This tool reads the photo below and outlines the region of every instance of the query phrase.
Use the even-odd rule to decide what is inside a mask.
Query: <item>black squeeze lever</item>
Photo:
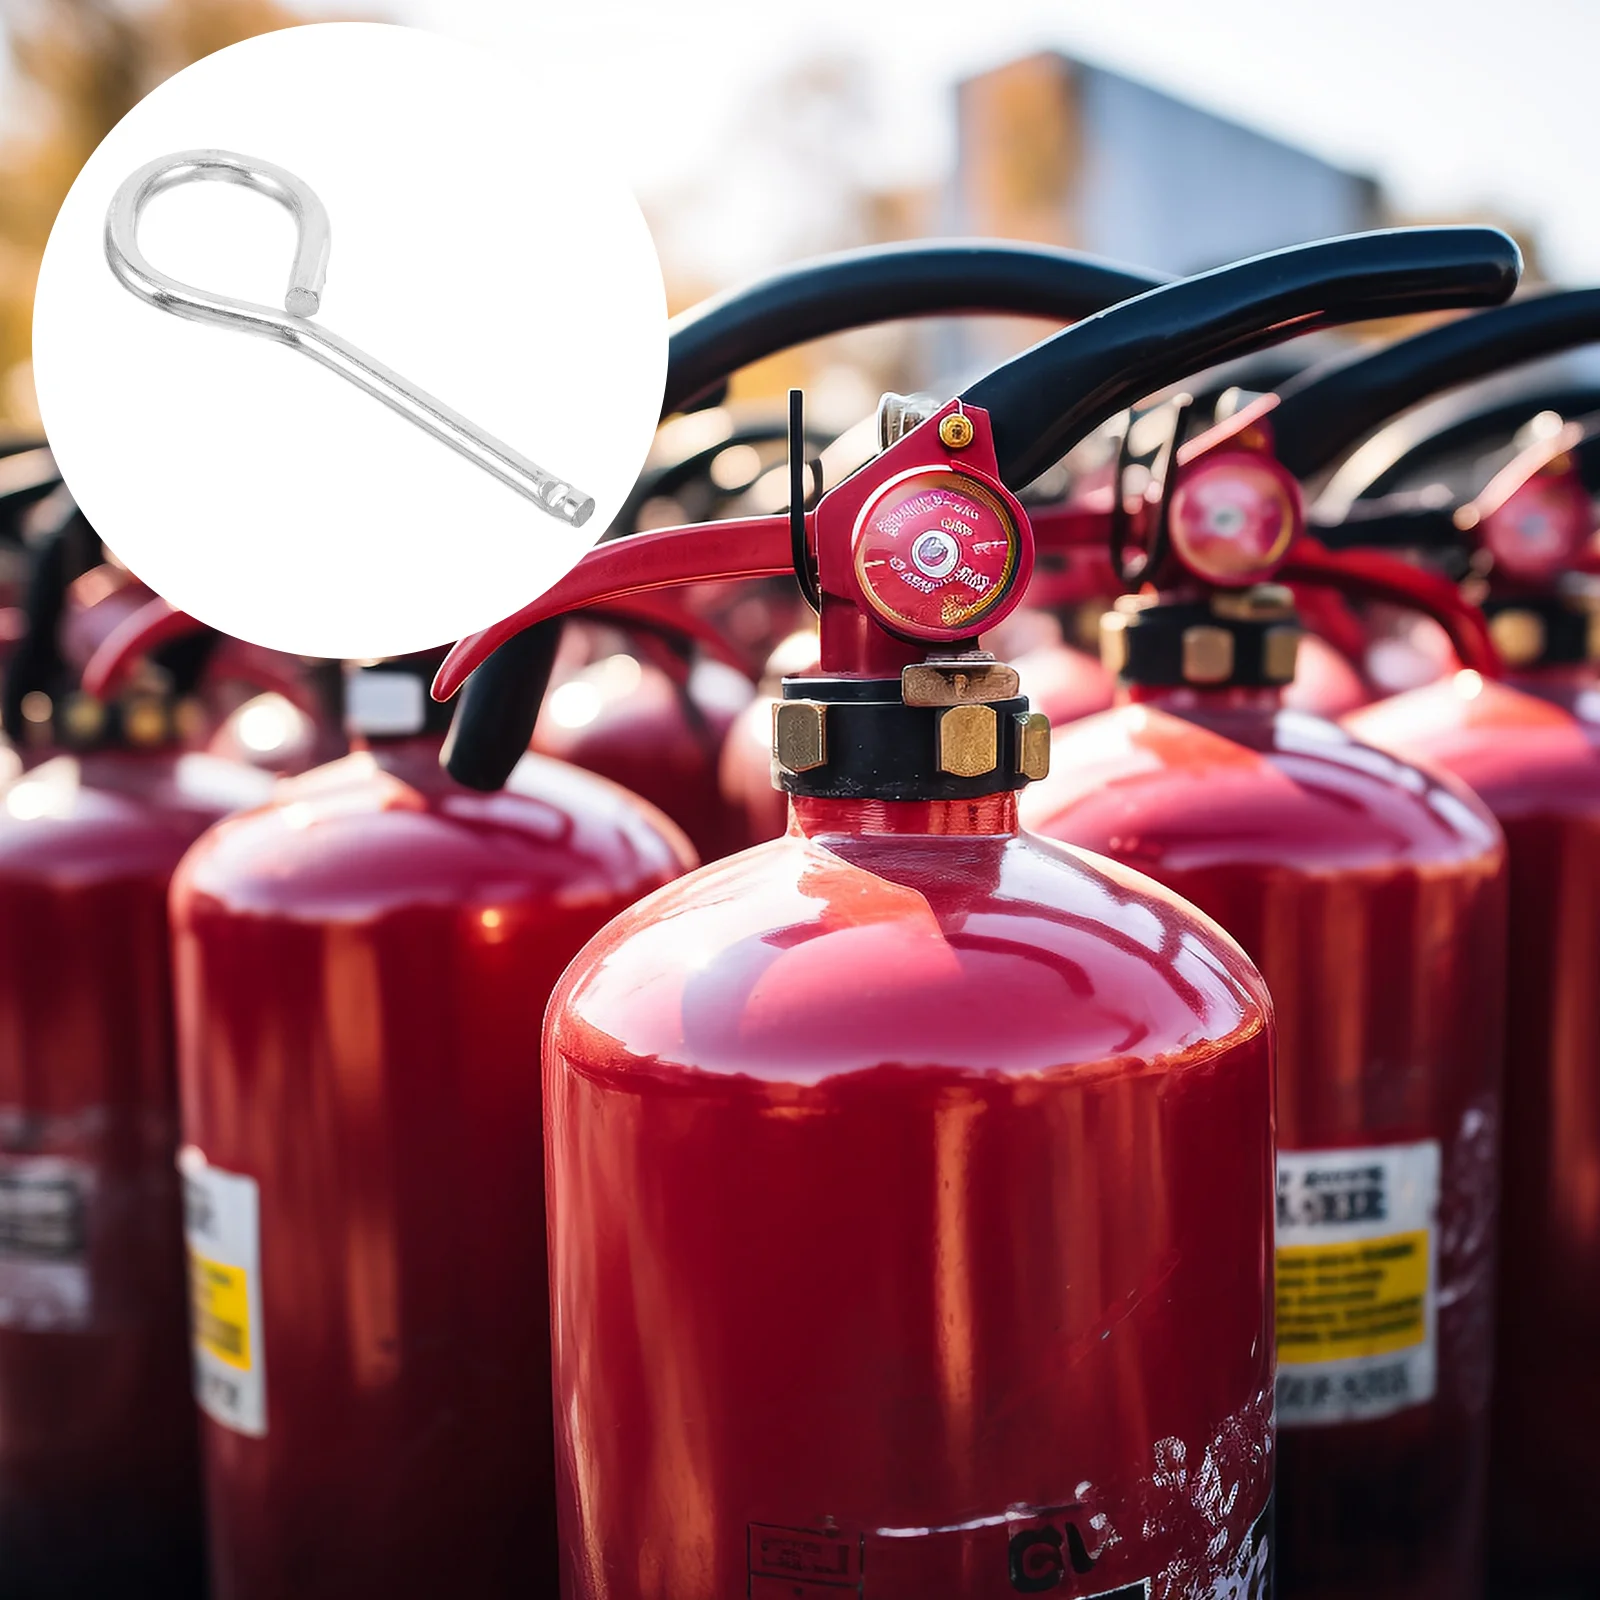
[[[963,392],[962,402],[988,411],[1002,480],[1015,489],[1032,481],[1098,424],[1170,382],[1216,363],[1322,328],[1393,315],[1500,304],[1515,290],[1522,266],[1517,245],[1500,230],[1475,227],[1395,229],[1349,236],[1277,251],[1158,288],[1074,324],[996,369]]]
[[[1006,313],[1074,320],[1170,280],[1163,275],[1117,266],[1077,252],[1044,246],[984,241],[938,241],[877,246],[804,262],[693,308],[672,321],[663,416],[713,402],[729,375],[758,360],[813,339],[877,323],[917,317],[969,313]]]
[[[1299,478],[1306,479],[1325,469],[1394,416],[1436,394],[1524,362],[1600,340],[1600,288],[1542,294],[1470,319],[1459,319],[1392,344],[1377,352],[1310,373],[1284,387],[1271,420],[1277,458]]]

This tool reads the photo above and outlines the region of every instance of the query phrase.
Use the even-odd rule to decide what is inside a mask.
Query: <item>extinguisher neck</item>
[[[1011,791],[962,800],[939,799],[910,801],[838,799],[792,794],[790,801],[790,834],[811,838],[833,835],[915,835],[919,836],[1008,837],[1019,831],[1017,797]]]
[[[1281,686],[1192,685],[1176,686],[1156,686],[1124,683],[1118,687],[1117,698],[1119,704],[1153,705],[1177,714],[1219,712],[1244,712],[1271,714],[1282,707],[1284,691]]]
[[[1202,587],[1162,593],[1124,596],[1102,619],[1102,659],[1133,699],[1160,698],[1185,691],[1205,696],[1271,694],[1293,682],[1301,630],[1291,591],[1279,584],[1260,584],[1244,590],[1209,590]]]
[[[444,737],[442,733],[431,732],[405,738],[359,737],[351,740],[351,752],[367,754],[377,767],[389,774],[409,782],[436,782],[439,775],[439,759]]]

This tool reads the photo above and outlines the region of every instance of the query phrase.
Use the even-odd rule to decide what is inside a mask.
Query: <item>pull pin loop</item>
[[[593,515],[594,499],[527,458],[334,333],[308,320],[318,312],[331,246],[330,222],[322,202],[304,181],[276,165],[224,150],[193,150],[162,156],[135,171],[119,186],[107,210],[104,238],[107,261],[116,277],[136,298],[173,315],[278,340],[319,361],[557,518],[577,529]],[[245,186],[282,204],[295,219],[297,238],[283,310],[207,291],[182,283],[149,264],[138,244],[138,225],[145,206],[156,195],[183,184],[209,179]]]

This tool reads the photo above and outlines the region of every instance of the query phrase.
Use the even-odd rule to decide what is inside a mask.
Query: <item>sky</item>
[[[784,67],[824,52],[854,56],[868,65],[877,113],[851,163],[884,186],[928,182],[949,167],[952,135],[950,85],[961,76],[1035,49],[1057,47],[1135,76],[1380,179],[1405,211],[1438,217],[1485,210],[1534,227],[1548,268],[1569,281],[1600,281],[1600,142],[1593,113],[1600,48],[1600,0],[1289,0],[1230,0],[1226,8],[1187,0],[892,0],[809,0],[788,7],[765,0],[342,0],[299,0],[302,10],[412,23],[488,44],[525,64],[537,86],[584,103],[583,137],[606,139],[642,194],[711,180],[743,110]]]
[[[854,54],[870,64],[881,111],[866,164],[885,182],[933,179],[950,164],[950,84],[960,76],[1031,50],[1055,46],[1096,60],[1378,177],[1407,211],[1430,213],[1486,208],[1535,225],[1550,268],[1559,276],[1600,281],[1600,137],[1594,114],[1600,47],[1600,3],[1591,0],[1380,0],[1230,0],[1225,8],[1186,0],[923,0],[914,6],[880,0],[809,0],[791,7],[760,0],[563,0],[389,0],[381,14],[525,52],[542,72],[589,74],[635,182],[645,188],[701,176],[716,165],[719,139],[760,82],[819,49]]]

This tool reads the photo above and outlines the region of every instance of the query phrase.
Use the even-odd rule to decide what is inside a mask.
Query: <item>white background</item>
[[[80,505],[118,557],[171,602],[232,635],[282,650],[359,659],[432,647],[506,616],[557,580],[606,529],[644,462],[660,406],[666,359],[665,299],[653,243],[634,199],[584,125],[581,98],[543,95],[537,64],[508,69],[483,50],[421,31],[370,24],[323,24],[266,35],[218,53],[166,82],[117,125],[81,172],[57,220],[44,258],[35,310],[35,379],[52,448]],[[103,256],[104,213],[114,189],[139,165],[170,152],[210,145],[284,166],[315,189],[332,219],[332,252],[318,321],[597,500],[594,517],[577,533],[299,351],[216,325],[185,322],[137,300],[113,276]],[[281,306],[295,236],[288,211],[252,191],[207,181],[161,194],[147,208],[139,239],[150,264],[189,284]]]

